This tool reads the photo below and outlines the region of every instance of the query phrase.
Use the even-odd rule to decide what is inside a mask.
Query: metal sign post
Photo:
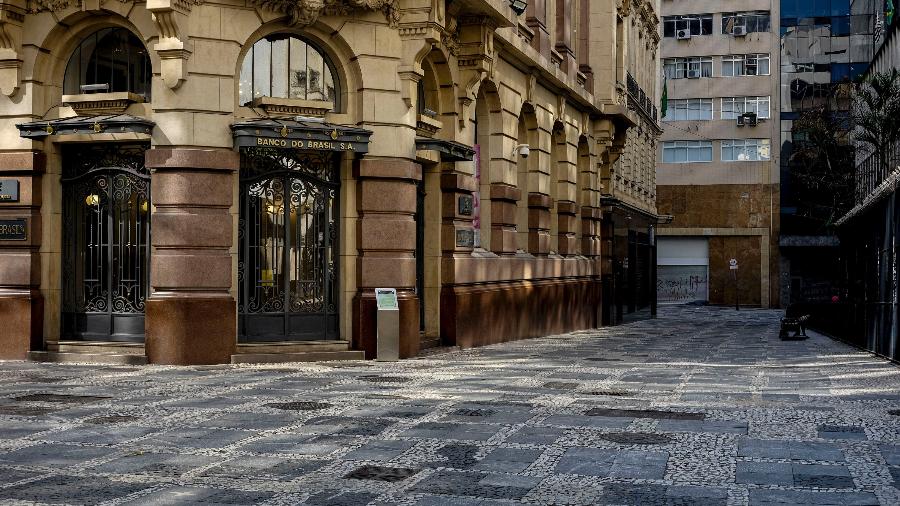
[[[729,267],[732,272],[735,284],[735,309],[739,311],[739,293],[738,268],[738,264],[737,259],[733,258],[729,260]]]
[[[395,288],[375,288],[377,311],[377,338],[376,361],[399,361],[399,307]]]

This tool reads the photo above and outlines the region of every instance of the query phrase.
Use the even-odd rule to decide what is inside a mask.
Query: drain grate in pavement
[[[365,465],[354,470],[347,474],[344,478],[349,479],[353,479],[370,480],[388,482],[396,482],[401,481],[410,477],[417,473],[419,469],[402,468],[398,468],[370,465]]]
[[[325,409],[333,406],[331,404],[322,402],[306,401],[291,401],[293,402],[271,403],[264,404],[268,407],[284,410],[291,410],[308,411]]]
[[[364,381],[375,383],[405,383],[411,381],[411,378],[406,377],[394,376],[366,375],[358,377],[359,380]]]
[[[900,416],[900,409],[894,409],[888,411],[888,414],[896,416]]]
[[[624,432],[614,433],[601,434],[599,437],[604,440],[620,444],[641,445],[665,444],[672,441],[674,437],[664,434],[642,433]]]
[[[16,401],[27,402],[65,403],[90,403],[110,399],[110,397],[98,396],[68,395],[70,394],[44,394],[30,394],[14,398]]]
[[[627,396],[631,396],[635,395],[631,392],[616,390],[594,390],[596,391],[585,392],[589,395],[600,396],[610,396],[614,397]]]
[[[583,359],[587,361],[598,362],[607,362],[620,361],[623,359],[617,358],[595,357],[588,357]]]
[[[27,416],[42,416],[58,410],[46,407],[28,406],[8,405],[0,405],[0,415]]]
[[[476,417],[485,417],[490,416],[496,414],[496,411],[491,409],[473,409],[461,408],[463,409],[458,409],[450,414],[461,416]]]
[[[555,381],[551,382],[547,382],[543,384],[543,388],[559,390],[574,390],[578,387],[578,383],[570,382],[560,382]]]
[[[665,420],[704,420],[706,415],[702,413],[687,413],[667,411],[649,410],[615,409],[605,408],[593,408],[583,413],[588,416],[616,417],[635,418],[645,418]]]
[[[862,427],[856,426],[830,425],[824,424],[818,426],[817,429],[819,432],[840,433],[865,433],[865,431]]]
[[[138,420],[139,417],[127,415],[110,415],[108,416],[102,416],[90,418],[85,420],[85,423],[93,424],[98,425],[104,425],[122,423],[126,423]]]

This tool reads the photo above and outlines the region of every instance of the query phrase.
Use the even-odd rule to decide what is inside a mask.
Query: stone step
[[[148,361],[146,356],[133,354],[106,353],[100,352],[95,353],[81,352],[32,351],[28,355],[29,360],[40,362],[69,363],[103,364],[116,365],[146,365]]]
[[[90,341],[47,341],[47,350],[51,352],[68,353],[79,353],[92,354],[101,353],[127,355],[145,356],[145,347],[143,343],[112,342]]]
[[[351,348],[349,342],[345,340],[331,340],[329,341],[301,341],[279,342],[239,343],[236,349],[236,355],[251,354],[268,354],[291,353],[326,352],[332,352],[347,351]]]
[[[231,356],[231,363],[236,364],[252,364],[275,363],[302,362],[335,361],[364,360],[364,351],[345,350],[341,351],[318,351],[275,353],[239,353]]]

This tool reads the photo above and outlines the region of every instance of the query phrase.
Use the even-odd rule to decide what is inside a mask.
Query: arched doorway
[[[145,152],[149,147],[149,142],[129,143],[106,142],[62,145],[62,300],[61,339],[134,342],[143,342],[145,301],[149,293],[150,239],[150,175],[145,166]],[[152,70],[147,50],[136,35],[123,28],[104,28],[85,37],[74,50],[66,66],[63,88],[64,93],[74,95],[96,93],[128,92],[149,100]],[[93,123],[93,132],[104,131],[109,125],[109,116],[86,119]],[[147,121],[134,118],[116,123],[124,132],[126,123]],[[48,124],[47,131],[54,134],[54,128]]]

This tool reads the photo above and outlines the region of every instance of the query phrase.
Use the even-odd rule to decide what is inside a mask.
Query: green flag
[[[889,27],[892,25],[892,21],[894,13],[894,6],[892,0],[887,0],[885,10],[886,26]]]
[[[667,85],[667,77],[664,76],[664,83],[661,100],[660,113],[661,119],[665,117],[667,113],[668,100]]]

